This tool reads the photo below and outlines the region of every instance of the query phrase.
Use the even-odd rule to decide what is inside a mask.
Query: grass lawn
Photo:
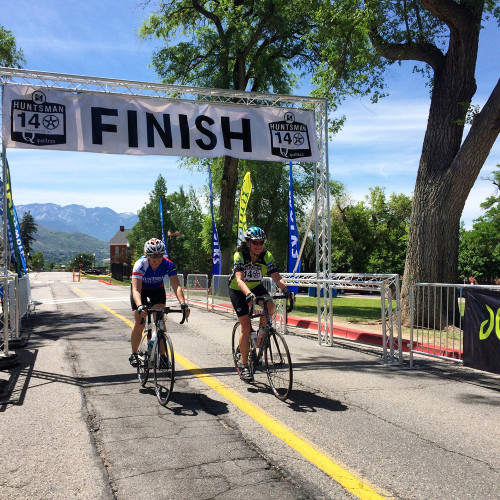
[[[370,299],[342,297],[333,298],[333,312],[334,316],[350,322],[380,321],[381,317],[381,307],[380,299]],[[313,297],[298,296],[296,300],[296,305],[291,315],[295,315],[309,317],[317,317],[317,299]]]

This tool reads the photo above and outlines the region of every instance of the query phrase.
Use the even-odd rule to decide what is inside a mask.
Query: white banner
[[[104,94],[80,93],[32,86],[8,84],[4,89],[3,107],[4,143],[8,148],[27,148],[120,154],[201,157],[231,156],[244,159],[275,161],[320,161],[317,141],[314,112],[310,110],[273,107],[250,107],[209,103],[189,103],[157,98]]]

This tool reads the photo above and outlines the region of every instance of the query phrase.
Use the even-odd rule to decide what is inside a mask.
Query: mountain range
[[[55,264],[68,264],[77,254],[82,253],[95,254],[95,266],[100,267],[103,259],[108,259],[110,256],[110,248],[108,243],[89,235],[81,233],[74,233],[58,231],[48,227],[39,224],[32,247],[32,252],[42,252],[46,263],[51,262]]]
[[[23,205],[16,205],[16,209],[19,220],[21,220],[25,212],[29,211],[38,224],[59,231],[73,233],[81,233],[86,234],[103,241],[108,242],[122,226],[129,230],[135,225],[138,220],[138,215],[131,213],[118,213],[109,208],[103,207],[88,208],[81,205],[72,205],[62,206],[51,203],[42,204],[38,203]]]
[[[24,213],[29,211],[38,226],[32,248],[33,252],[42,252],[46,262],[52,262],[58,264],[66,264],[80,252],[85,253],[95,254],[95,262],[98,267],[104,258],[109,258],[110,254],[109,242],[122,225],[127,229],[131,229],[138,220],[137,215],[130,213],[117,213],[109,208],[103,207],[88,208],[80,205],[73,205],[61,206],[50,203],[44,204],[34,203],[25,205],[17,205],[16,209],[19,220],[22,220]]]

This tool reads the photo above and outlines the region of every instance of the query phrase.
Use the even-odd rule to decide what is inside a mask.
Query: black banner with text
[[[465,293],[464,336],[464,365],[477,369],[494,373],[500,374],[500,291],[471,287],[467,287]]]

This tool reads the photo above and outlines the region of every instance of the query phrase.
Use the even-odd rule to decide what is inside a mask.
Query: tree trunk
[[[236,241],[233,232],[233,227],[235,204],[238,176],[238,159],[230,156],[225,156],[221,185],[221,193],[219,211],[221,223],[221,230],[219,237],[221,248],[221,253],[222,273],[227,275],[232,267],[232,255],[236,245]]]
[[[409,299],[414,282],[458,283],[458,256],[460,219],[466,200],[499,133],[500,115],[500,83],[497,84],[484,108],[475,118],[466,140],[461,144],[467,109],[476,90],[474,75],[478,45],[480,18],[471,15],[468,22],[451,31],[449,48],[441,66],[434,69],[434,83],[427,127],[415,186],[402,291],[402,315],[404,324],[410,324],[410,304]]]

